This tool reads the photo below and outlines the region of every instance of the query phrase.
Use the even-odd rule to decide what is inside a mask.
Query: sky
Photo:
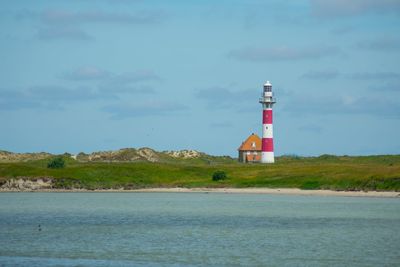
[[[347,155],[400,154],[400,0],[304,0],[292,1],[242,0],[196,1],[126,0],[10,1],[0,0],[0,150],[23,152],[79,153],[133,147],[150,147],[159,151],[168,150],[193,149],[215,155],[237,156],[237,148],[252,132],[261,136],[262,124],[262,108],[258,101],[262,91],[262,86],[268,79],[272,84],[277,102],[274,107],[274,138],[276,155],[292,154],[310,156],[325,154]]]

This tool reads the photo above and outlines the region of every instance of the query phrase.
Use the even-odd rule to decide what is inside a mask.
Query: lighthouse
[[[263,123],[262,134],[261,157],[261,163],[274,163],[274,156],[273,133],[273,112],[272,107],[276,102],[272,92],[272,85],[268,80],[264,85],[262,95],[259,101],[262,105],[263,109],[263,117],[262,121]]]

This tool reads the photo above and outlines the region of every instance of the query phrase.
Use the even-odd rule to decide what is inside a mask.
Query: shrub
[[[47,168],[56,169],[64,168],[65,164],[65,162],[63,158],[61,157],[57,157],[55,158],[54,158],[48,162],[47,167]]]
[[[320,188],[320,184],[319,181],[305,181],[300,187],[300,189],[309,190],[318,189]]]
[[[213,173],[212,180],[215,181],[223,180],[227,178],[227,176],[225,172],[223,171],[217,171]]]
[[[338,157],[334,155],[326,154],[322,154],[324,155],[321,155],[317,158],[324,160],[328,160],[337,159]]]
[[[55,188],[64,189],[71,189],[82,188],[84,187],[80,181],[81,180],[70,178],[57,178],[59,179],[54,179],[53,187]]]

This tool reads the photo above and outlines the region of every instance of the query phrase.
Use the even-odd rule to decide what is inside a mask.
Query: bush
[[[215,181],[223,180],[227,178],[227,176],[225,172],[223,171],[217,171],[213,173],[212,180]]]
[[[322,154],[324,155],[320,155],[318,158],[323,160],[327,160],[338,159],[338,157],[334,155],[326,154]]]
[[[305,181],[300,187],[300,189],[309,190],[313,190],[318,189],[320,188],[320,184],[319,181]]]
[[[58,157],[54,158],[50,161],[48,162],[47,167],[47,168],[56,169],[64,168],[65,164],[65,162],[63,158],[61,157]]]
[[[80,181],[81,180],[70,178],[57,178],[59,179],[54,179],[54,183],[53,186],[54,188],[63,189],[73,189],[82,188],[84,187]]]

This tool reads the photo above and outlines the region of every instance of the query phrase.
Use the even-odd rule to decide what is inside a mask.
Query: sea
[[[0,266],[400,266],[400,198],[389,198],[279,195],[227,193],[115,193],[101,192],[34,193],[0,193]]]

